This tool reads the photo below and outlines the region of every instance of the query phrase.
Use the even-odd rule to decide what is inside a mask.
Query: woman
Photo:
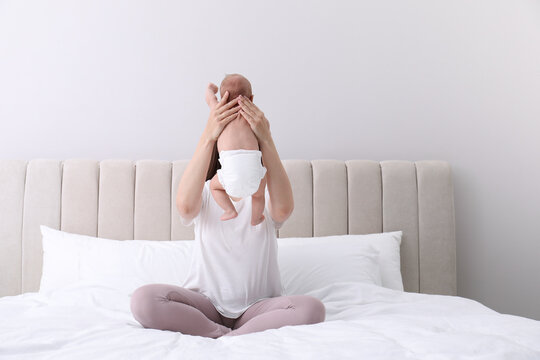
[[[187,166],[178,186],[176,202],[181,221],[185,226],[195,222],[195,241],[190,273],[183,286],[164,284],[149,284],[136,289],[131,298],[131,310],[135,318],[146,328],[176,331],[187,334],[214,338],[244,334],[287,326],[319,323],[325,320],[325,308],[323,303],[314,297],[306,295],[296,295],[284,296],[278,269],[276,231],[290,215],[294,207],[291,185],[277,152],[270,132],[269,123],[262,111],[247,98],[240,96],[226,103],[230,93],[226,92],[221,100],[211,108],[210,115],[193,157]],[[210,194],[209,183],[219,167],[216,145],[217,140],[224,127],[238,116],[242,116],[249,124],[258,140],[262,155],[262,161],[267,170],[267,200],[264,212],[265,220],[256,226],[250,225],[251,209],[251,198],[233,199],[238,212],[237,218],[225,221],[219,220],[220,209]]]

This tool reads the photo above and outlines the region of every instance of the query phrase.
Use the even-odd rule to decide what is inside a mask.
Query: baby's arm
[[[209,83],[206,90],[206,101],[209,107],[211,108],[215,107],[218,102],[216,95],[218,88],[215,84],[211,83]]]

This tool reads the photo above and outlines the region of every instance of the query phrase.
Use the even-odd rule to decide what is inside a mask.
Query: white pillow
[[[138,287],[148,283],[181,284],[186,277],[190,267],[194,241],[112,240],[70,233],[53,229],[43,225],[41,227],[44,254],[40,293],[82,281],[125,290],[130,294]],[[342,235],[321,237],[295,238],[278,238],[278,258],[282,281],[287,293],[304,293],[322,286],[326,286],[330,282],[347,281],[370,282],[394,289],[403,290],[400,269],[399,247],[402,231],[388,233],[361,235]]]
[[[80,245],[78,241],[70,241],[71,234],[55,230],[43,225],[40,226],[42,235],[43,261],[42,273],[40,287],[40,292],[52,290],[68,285],[79,282],[79,251]]]
[[[281,277],[285,295],[301,295],[338,282],[360,282],[374,284],[381,286],[381,277],[378,260],[379,251],[370,246],[365,246],[357,242],[352,242],[344,238],[338,237],[330,241],[323,237],[309,237],[307,238],[278,238],[278,254]]]
[[[189,269],[193,247],[193,241],[120,240],[106,239],[70,233],[53,229],[43,225],[41,227],[44,255],[42,277],[39,291],[44,292],[57,289],[64,286],[84,281],[123,290],[130,294],[138,287],[148,283],[156,283],[179,284],[183,282]]]
[[[372,249],[378,251],[378,270],[380,274],[380,285],[391,289],[403,291],[403,285],[400,266],[400,247],[402,235],[402,231],[361,235],[347,234],[318,237],[278,238],[280,265],[280,269],[285,288],[295,292],[327,285],[331,281],[353,281],[377,283],[375,271],[371,263]],[[316,273],[310,276],[305,267],[315,269]],[[298,283],[299,278],[309,283],[305,286]]]

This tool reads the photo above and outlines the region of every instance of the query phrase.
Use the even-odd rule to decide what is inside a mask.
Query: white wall
[[[271,130],[282,159],[331,159],[410,160],[441,159],[450,161],[454,173],[458,256],[458,295],[473,298],[498,311],[540,319],[540,235],[536,226],[540,220],[540,3],[535,1],[403,0],[351,1],[118,1],[0,1],[0,158],[112,158],[177,160],[191,157],[208,117],[203,91],[208,81],[219,82],[225,73],[240,72],[252,81],[256,101],[271,121]]]

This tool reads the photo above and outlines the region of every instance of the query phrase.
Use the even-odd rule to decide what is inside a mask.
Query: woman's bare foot
[[[223,214],[220,218],[220,220],[224,221],[227,220],[237,217],[238,214],[236,210],[228,210],[223,213]]]
[[[252,216],[251,225],[254,226],[255,226],[259,224],[263,221],[264,221],[265,218],[263,214],[261,214],[259,218],[255,221]]]

